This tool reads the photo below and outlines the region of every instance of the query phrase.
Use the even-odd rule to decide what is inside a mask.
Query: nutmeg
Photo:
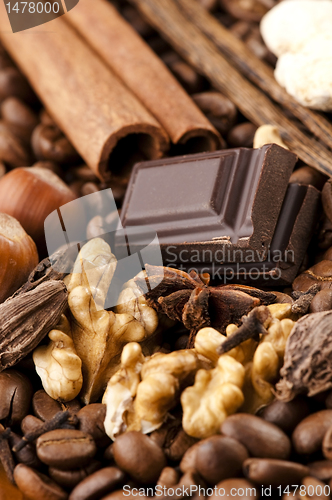
[[[49,214],[63,205],[76,199],[75,195],[71,190],[57,175],[50,171],[39,167],[23,167],[11,171],[0,179],[0,212],[6,213],[17,219],[26,231],[34,240],[41,256],[45,255],[46,249],[44,231],[44,221]]]
[[[32,239],[24,230],[18,221],[14,218],[6,214],[0,213],[0,303],[14,293],[27,279],[30,273],[37,265],[39,260],[36,246]]]

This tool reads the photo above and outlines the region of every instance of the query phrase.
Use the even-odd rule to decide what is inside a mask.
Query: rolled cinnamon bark
[[[67,22],[71,23],[126,85],[155,117],[166,130],[174,144],[180,143],[184,145],[189,139],[197,138],[194,142],[197,151],[212,150],[220,148],[220,138],[217,131],[205,117],[168,69],[145,42],[118,12],[115,7],[105,0],[80,0],[79,4],[69,13],[64,18]]]
[[[169,140],[166,132],[157,121],[82,39],[75,30],[60,18],[47,23],[42,28],[33,28],[24,32],[12,34],[3,2],[0,2],[0,36],[3,44],[25,75],[51,115],[85,161],[101,179],[108,177],[109,169],[116,173],[135,162],[144,158],[151,159],[159,157],[168,148]]]

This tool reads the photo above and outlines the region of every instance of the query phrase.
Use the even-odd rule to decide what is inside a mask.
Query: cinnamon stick
[[[79,4],[69,13],[64,18],[79,32],[126,85],[155,117],[161,125],[165,128],[173,143],[184,143],[193,138],[201,139],[201,150],[214,150],[220,146],[220,140],[217,132],[164,64],[124,18],[118,12],[114,6],[105,0],[94,0],[92,5],[90,0],[80,0]]]
[[[235,37],[232,32],[227,29],[196,0],[175,0],[185,14],[206,36],[212,40],[219,49],[239,70],[244,75],[251,81],[269,95],[282,106],[286,108],[305,125],[318,138],[328,146],[332,148],[332,124],[322,116],[315,112],[301,105],[280,86],[274,78],[273,69],[253,54],[243,41]]]
[[[43,31],[37,28],[12,34],[3,2],[0,2],[0,37],[5,47],[28,79],[38,95],[59,126],[86,162],[101,179],[107,177],[109,168],[117,168],[127,163],[132,163],[142,158],[150,159],[160,157],[168,147],[168,135],[157,121],[79,36],[61,17],[48,23]]]
[[[205,36],[182,12],[174,0],[130,0],[139,10],[153,27],[158,30],[167,41],[199,72],[204,75],[212,84],[216,88],[233,101],[245,116],[257,126],[268,124],[276,125],[279,129],[283,139],[287,146],[307,164],[319,170],[328,176],[332,175],[331,153],[326,147],[303,133],[291,120],[287,119],[283,111],[267,96],[244,77],[239,72],[220,52],[216,45]]]

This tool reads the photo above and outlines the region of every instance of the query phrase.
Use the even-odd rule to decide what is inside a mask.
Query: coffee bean
[[[13,369],[9,369],[0,373],[0,392],[1,396],[0,401],[0,420],[6,420],[7,426],[12,426],[20,423],[21,421],[28,413],[33,391],[31,383],[28,378],[19,372]]]
[[[170,69],[181,84],[189,94],[196,93],[202,89],[204,80],[202,76],[197,73],[191,66],[182,60],[178,59],[180,60],[175,61],[169,65]]]
[[[34,162],[33,167],[45,168],[43,169],[49,170],[54,173],[59,177],[63,177],[63,171],[60,166],[56,163],[51,161],[39,161],[35,163]]]
[[[41,425],[44,424],[42,420],[32,415],[28,415],[22,420],[21,425],[21,429],[24,435],[25,434],[34,431]]]
[[[332,458],[332,427],[329,427],[324,436],[322,444],[322,450],[324,455],[326,459],[331,460]]]
[[[19,463],[15,468],[14,473],[14,479],[19,489],[24,495],[26,499],[31,500],[67,500],[68,495],[64,490],[48,477],[27,466]]]
[[[330,178],[325,184],[322,190],[322,201],[323,207],[325,214],[332,223],[332,182]]]
[[[1,161],[13,168],[17,167],[28,166],[31,164],[31,159],[30,155],[28,151],[20,139],[13,133],[8,124],[4,124],[4,122],[0,122],[0,161]]]
[[[227,142],[230,147],[252,147],[255,133],[256,133],[257,127],[253,124],[249,122],[244,123],[240,124],[231,129],[227,136]]]
[[[318,292],[312,300],[310,305],[309,312],[313,313],[331,310],[332,308],[332,289],[323,289]]]
[[[15,458],[17,462],[22,463],[30,467],[35,468],[40,468],[42,464],[41,463],[36,454],[35,447],[28,443],[24,448],[19,451],[14,453]],[[20,442],[22,438],[17,434],[12,432],[9,439],[9,443],[12,448]]]
[[[114,457],[115,461],[119,467],[130,475],[134,479],[144,484],[156,482],[163,468],[166,466],[166,458],[161,448],[152,440],[147,436],[139,432],[131,431],[119,436],[113,446]]]
[[[19,99],[15,97],[10,97],[3,101],[0,108],[1,115],[4,121],[14,127],[13,131],[16,131],[16,135],[26,140],[30,139],[33,129],[38,125],[39,121],[37,116],[30,107],[27,106],[24,102]]]
[[[320,450],[321,448],[324,436],[327,431],[332,424],[332,410],[323,410],[310,415],[300,422],[293,432],[292,437],[293,446],[298,454],[311,454]]]
[[[96,453],[97,449],[93,438],[89,435],[78,430],[66,429],[60,429],[48,432],[39,437],[36,444],[37,454],[40,460],[44,463],[52,467],[63,469],[75,469],[83,467],[89,463]]]
[[[106,435],[104,426],[104,422],[106,414],[106,404],[100,404],[96,403],[94,404],[90,404],[84,407],[77,413],[77,417],[79,421],[79,429],[83,432],[90,434],[96,442],[97,446],[102,447],[108,446],[111,442],[110,438]]]
[[[245,479],[241,478],[231,478],[222,481],[216,485],[216,490],[212,496],[211,495],[211,500],[220,500],[220,497],[230,497],[236,500],[242,499],[243,500],[258,500],[259,496],[259,493],[254,484]]]
[[[91,182],[95,183],[99,181],[94,172],[86,165],[82,165],[71,169],[71,171],[76,178],[85,182]]]
[[[196,459],[200,443],[200,441],[189,448],[184,455],[181,461],[179,466],[181,471],[184,473],[191,471],[196,471]]]
[[[292,173],[288,183],[295,183],[307,185],[314,185],[317,189],[322,190],[323,186],[326,181],[326,176],[317,170],[311,167],[307,166],[303,166]]]
[[[197,439],[194,438],[185,433],[184,429],[180,429],[180,430],[172,440],[170,444],[166,443],[165,452],[168,459],[176,462],[180,461],[185,453],[191,446],[197,442]]]
[[[64,488],[71,490],[84,479],[97,470],[101,468],[101,463],[96,460],[92,460],[90,464],[83,468],[75,470],[63,470],[52,467],[49,467],[48,472],[51,478],[57,483]]]
[[[298,397],[289,402],[284,402],[276,399],[271,403],[260,411],[259,416],[265,420],[281,428],[284,432],[289,433],[293,431],[298,423],[306,417],[310,412],[309,406],[306,398]]]
[[[111,492],[117,488],[123,483],[125,476],[121,470],[115,467],[110,467],[101,469],[87,477],[76,486],[69,496],[69,500],[95,500],[106,494]]]
[[[31,140],[34,153],[39,160],[47,160],[54,161],[60,164],[74,162],[80,158],[77,153],[66,137],[62,133],[58,127],[41,124],[34,129]]]
[[[316,477],[316,478],[326,482],[332,478],[332,461],[324,460],[320,460],[322,461],[316,461],[308,464],[310,475],[311,476]]]
[[[319,284],[322,289],[328,289],[332,288],[332,261],[328,260],[323,260],[313,266],[307,271],[296,278],[293,283],[293,291],[301,291],[305,292],[314,284]]]
[[[157,485],[160,485],[163,489],[164,487],[169,488],[177,484],[180,476],[177,470],[171,467],[165,467],[162,471],[157,481]]]
[[[227,133],[235,124],[237,117],[237,107],[226,97],[219,92],[210,91],[192,95],[194,101],[218,131],[222,135]]]
[[[32,403],[33,409],[35,416],[44,421],[49,420],[57,413],[62,410],[60,403],[51,398],[44,390],[38,390],[33,396]]]
[[[289,457],[291,449],[291,442],[285,433],[275,425],[268,422],[256,416],[242,413],[229,416],[224,422],[220,428],[222,433],[237,440],[244,445],[253,457],[286,459]]]
[[[294,485],[300,484],[303,478],[309,474],[309,468],[303,465],[293,462],[275,459],[268,459],[250,458],[244,462],[243,469],[244,473],[247,478],[255,483],[265,486],[271,486],[275,488],[279,486],[285,487],[291,484]]]
[[[23,76],[18,70],[17,68],[10,66],[0,70],[0,101],[2,101],[9,97],[13,96],[18,98],[27,103],[35,102],[36,98],[35,95],[27,81]]]
[[[329,494],[325,494],[326,489],[323,487],[327,486],[321,481],[314,477],[308,476],[302,480],[303,487],[304,485],[305,487],[306,495],[307,499],[308,497],[313,500],[330,499],[330,495]]]
[[[245,447],[238,441],[230,437],[215,435],[201,441],[198,448],[196,458],[196,469],[199,473],[209,484],[214,485],[223,480],[237,475],[241,473],[243,463],[248,457],[248,453]]]

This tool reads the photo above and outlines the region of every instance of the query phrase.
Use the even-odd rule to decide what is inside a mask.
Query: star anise
[[[222,333],[225,333],[226,326],[231,323],[240,324],[242,316],[246,315],[255,307],[272,303],[276,297],[273,293],[267,292],[251,287],[240,285],[224,285],[213,287],[209,285],[210,278],[209,274],[199,275],[192,270],[189,274],[179,270],[166,267],[146,265],[146,277],[136,277],[135,282],[142,291],[149,289],[145,296],[150,306],[165,314],[171,319],[182,322],[190,332],[188,347],[193,347],[196,334],[201,328],[211,326]]]

